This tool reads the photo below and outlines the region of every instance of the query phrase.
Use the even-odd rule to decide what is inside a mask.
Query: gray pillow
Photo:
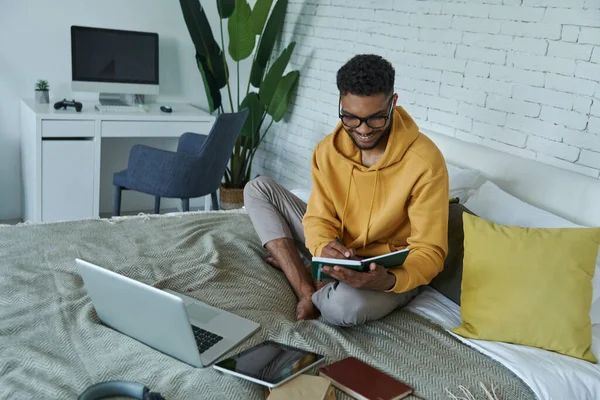
[[[449,210],[448,233],[448,254],[444,263],[444,269],[433,279],[429,285],[444,295],[460,306],[463,263],[464,247],[464,236],[462,216],[463,212],[475,215],[461,204],[449,204]]]

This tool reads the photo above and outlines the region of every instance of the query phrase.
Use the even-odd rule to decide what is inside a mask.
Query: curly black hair
[[[352,94],[360,96],[369,96],[382,93],[388,95],[392,94],[394,89],[395,71],[391,63],[379,55],[371,54],[361,54],[353,57],[343,66],[337,71],[337,86],[341,95]]]

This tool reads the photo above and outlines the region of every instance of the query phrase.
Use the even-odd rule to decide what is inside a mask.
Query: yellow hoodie
[[[402,107],[396,107],[393,116],[392,127],[384,154],[376,164],[368,168],[361,164],[361,152],[354,144],[341,124],[315,148],[312,160],[312,176],[313,186],[303,223],[307,247],[314,256],[320,256],[323,247],[337,236],[341,238],[346,247],[354,249],[359,256],[368,257],[384,254],[409,247],[410,252],[403,266],[389,269],[396,277],[396,284],[390,291],[401,293],[429,283],[442,269],[447,250],[448,203],[449,199],[448,175],[444,158],[435,144],[418,130],[417,125]]]

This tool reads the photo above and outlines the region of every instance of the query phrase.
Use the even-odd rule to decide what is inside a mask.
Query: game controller
[[[78,113],[82,110],[82,103],[74,100],[70,101],[64,99],[61,101],[59,101],[54,104],[54,108],[57,110],[61,108],[65,109],[68,107],[74,107]]]

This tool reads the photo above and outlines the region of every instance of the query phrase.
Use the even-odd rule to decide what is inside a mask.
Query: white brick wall
[[[543,39],[530,38],[520,37],[512,37],[512,43],[511,50],[515,52],[519,52],[523,53],[539,55],[546,55],[548,48],[548,41]]]
[[[528,102],[507,97],[503,97],[495,95],[488,95],[486,105],[489,109],[498,110],[517,115],[522,115],[532,117],[539,117],[541,108],[538,103]]]
[[[494,65],[490,69],[489,79],[521,84],[530,86],[543,87],[545,79],[545,74],[541,72],[533,71]]]
[[[585,45],[568,43],[557,41],[553,41],[549,43],[548,55],[552,57],[574,59],[590,61],[593,45]]]
[[[533,55],[519,52],[511,52],[508,56],[507,65],[513,67],[542,72],[551,72],[568,76],[572,76],[574,73],[576,64],[574,60],[544,56]]]
[[[464,76],[478,76],[488,78],[490,75],[491,65],[475,61],[468,61],[465,69]]]
[[[367,52],[380,54],[392,62],[396,70],[396,88],[400,102],[423,129],[430,129],[465,140],[598,178],[600,174],[600,0],[308,0],[289,0],[289,8],[284,30],[284,45],[292,39],[298,42],[292,64],[301,71],[300,86],[284,123],[274,124],[255,160],[255,172],[273,176],[289,187],[310,185],[310,160],[315,144],[331,131],[337,121],[337,92],[335,74],[341,65],[356,53]]]
[[[492,6],[488,18],[515,21],[537,22],[543,20],[545,10],[542,8],[538,8],[522,6],[514,6],[510,7],[504,6]]]
[[[456,16],[453,18],[452,27],[453,29],[460,30],[465,32],[488,33],[499,33],[502,26],[501,21],[493,21],[488,19],[482,18],[462,17]]]
[[[586,28],[581,28],[579,36],[579,42],[582,43],[586,43],[591,44],[600,45],[600,28],[590,28],[584,27]]]
[[[561,36],[561,40],[562,40],[566,42],[577,42],[578,40],[581,29],[580,27],[576,26],[563,25],[562,35]]]

